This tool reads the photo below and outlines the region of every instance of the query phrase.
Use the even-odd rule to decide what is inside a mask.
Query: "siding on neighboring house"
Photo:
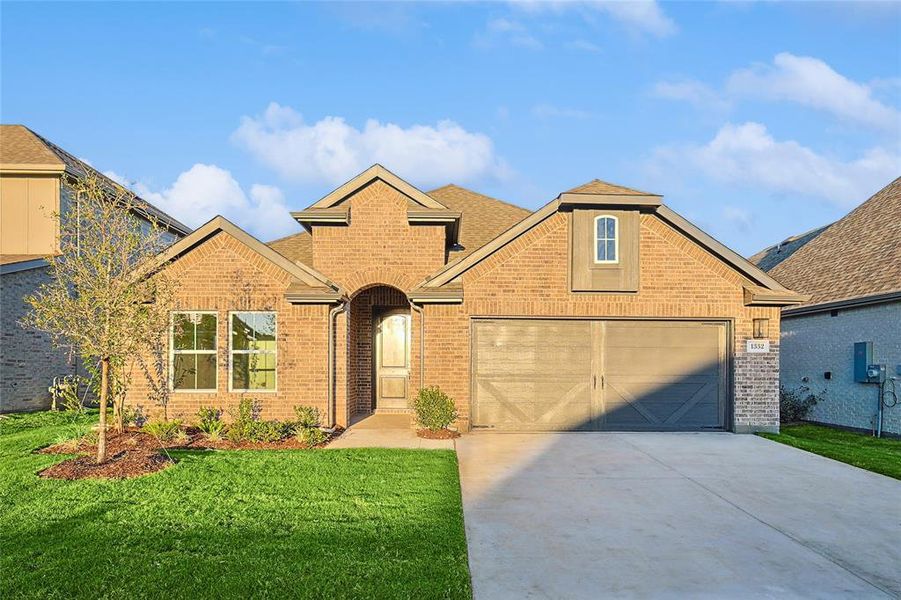
[[[40,285],[49,281],[47,266],[3,274],[0,282],[2,289],[0,296],[0,366],[0,412],[10,412],[36,410],[49,407],[50,397],[48,389],[54,378],[75,374],[75,362],[69,359],[68,351],[52,347],[48,335],[35,330],[22,328],[19,323],[29,309],[23,298],[35,292]]]
[[[788,389],[806,388],[823,399],[810,411],[809,419],[813,421],[867,430],[874,430],[877,410],[877,385],[855,383],[853,375],[853,346],[855,342],[873,342],[874,362],[887,365],[887,377],[898,377],[901,366],[901,301],[854,308],[840,309],[834,317],[829,311],[795,317],[784,317],[782,323],[782,337],[781,382]],[[883,431],[901,435],[901,403],[893,407],[884,408]],[[832,380],[826,380],[823,374],[831,370]],[[901,383],[896,383],[896,390],[901,395]]]

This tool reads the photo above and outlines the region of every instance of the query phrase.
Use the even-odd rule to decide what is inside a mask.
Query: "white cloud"
[[[130,183],[126,177],[115,172],[116,171],[109,170],[101,172],[102,174],[120,185],[128,187]],[[82,161],[87,162],[88,161]]]
[[[862,201],[871,193],[896,177],[901,168],[901,155],[894,154],[882,148],[872,148],[856,159],[847,161],[819,154],[793,140],[781,141],[775,140],[761,123],[747,122],[740,125],[728,124],[722,127],[711,141],[703,145],[690,145],[660,148],[655,153],[653,167],[664,172],[684,173],[688,169],[698,171],[711,178],[725,183],[749,186],[785,194],[825,199],[839,207],[850,207]]]
[[[685,79],[677,81],[665,81],[657,83],[652,91],[654,95],[661,98],[687,102],[700,109],[722,111],[729,109],[730,102],[709,86],[699,81]]]
[[[620,0],[598,1],[562,0],[513,0],[512,4],[525,10],[532,12],[577,10],[586,14],[597,12],[603,13],[620,23],[630,30],[639,33],[645,33],[660,37],[664,37],[675,33],[677,29],[676,24],[665,14],[656,0]]]
[[[451,181],[462,182],[504,177],[508,169],[496,155],[492,140],[484,134],[469,132],[453,121],[443,120],[434,125],[415,125],[405,128],[393,123],[383,123],[373,119],[368,120],[362,129],[355,128],[340,117],[326,117],[312,124],[305,123],[300,113],[272,102],[261,116],[242,118],[241,124],[232,136],[233,141],[249,152],[259,161],[286,179],[294,181],[339,184],[377,162],[420,185],[442,184]]]
[[[560,118],[583,119],[589,118],[592,116],[589,112],[579,109],[564,107],[560,107],[549,104],[539,104],[532,107],[531,111],[534,116],[544,119],[551,118]]]
[[[886,105],[874,98],[870,87],[846,78],[823,61],[813,57],[799,56],[784,52],[775,56],[772,65],[759,65],[737,71],[730,76],[726,86],[727,93],[737,96],[757,97],[769,100],[787,100],[827,112],[844,119],[865,124],[874,128],[901,131],[901,113],[896,109]]]
[[[535,50],[543,49],[543,43],[531,34],[524,24],[518,21],[501,18],[497,18],[488,21],[484,30],[474,36],[473,45],[482,48],[491,48],[501,43],[505,43],[515,46]]]
[[[566,49],[582,51],[590,53],[600,53],[602,50],[600,46],[589,41],[581,39],[568,41],[565,45]]]
[[[752,218],[751,212],[744,208],[733,206],[724,206],[722,212],[723,219],[735,225],[738,230],[743,232],[747,232],[751,230]]]
[[[171,187],[156,192],[140,181],[131,185],[135,192],[144,199],[193,228],[201,225],[219,213],[259,238],[266,240],[296,231],[280,190],[271,186],[256,184],[252,186],[248,196],[230,172],[217,166],[198,163],[179,175]]]

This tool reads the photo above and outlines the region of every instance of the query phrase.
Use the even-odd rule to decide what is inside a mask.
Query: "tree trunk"
[[[124,432],[124,398],[121,394],[117,394],[117,397],[113,398],[115,428],[116,432],[120,434]]]
[[[107,426],[106,417],[108,402],[109,375],[110,361],[108,357],[101,358],[101,370],[100,397],[99,401],[100,415],[98,436],[97,455],[96,461],[99,465],[107,460],[107,451],[106,447],[107,437]]]

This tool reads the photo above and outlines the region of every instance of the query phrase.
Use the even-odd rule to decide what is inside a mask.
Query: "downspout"
[[[337,306],[329,310],[328,317],[328,355],[327,360],[328,364],[327,369],[328,382],[327,391],[327,425],[329,429],[333,429],[336,425],[335,386],[335,319],[337,315],[347,310],[347,301],[341,300]]]
[[[424,328],[424,312],[422,308],[414,304],[412,300],[408,300],[412,309],[420,315],[420,346],[419,375],[419,389],[423,389],[424,385],[424,349],[425,345]]]

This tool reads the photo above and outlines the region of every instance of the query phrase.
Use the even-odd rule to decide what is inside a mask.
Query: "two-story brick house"
[[[59,222],[53,215],[63,216],[76,207],[66,182],[71,178],[82,178],[91,175],[101,178],[110,186],[117,185],[85,163],[22,125],[0,125],[0,412],[41,409],[48,406],[50,399],[48,389],[55,378],[85,373],[68,351],[53,347],[45,334],[19,325],[28,308],[23,300],[50,278],[45,257],[58,253]],[[165,226],[172,242],[189,233],[190,229],[146,202],[139,199],[141,210],[134,218],[146,220],[151,217]]]
[[[261,400],[266,418],[290,418],[294,404],[311,404],[323,409],[329,425],[346,425],[357,415],[378,411],[405,411],[419,388],[437,384],[456,400],[461,426],[513,430],[725,430],[741,432],[778,429],[779,308],[804,300],[662,204],[661,197],[595,180],[563,193],[535,213],[452,185],[425,193],[377,164],[294,216],[304,231],[266,245],[219,216],[175,244],[160,258],[180,284],[170,347],[172,397],[168,414],[190,417],[201,406],[233,407],[244,396]],[[129,403],[146,407],[146,383],[137,380],[129,392]]]

